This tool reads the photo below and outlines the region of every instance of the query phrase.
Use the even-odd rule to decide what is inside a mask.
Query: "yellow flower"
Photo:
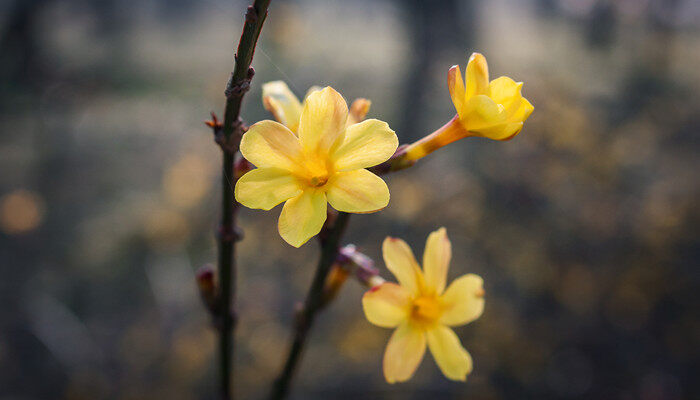
[[[263,104],[266,109],[271,112],[276,120],[284,125],[296,134],[298,129],[300,117],[302,112],[303,105],[283,81],[274,81],[263,84],[262,89]],[[350,107],[347,121],[347,125],[351,125],[363,121],[371,106],[371,101],[363,98],[359,98],[352,102]],[[323,89],[317,86],[312,86],[306,93],[305,99],[314,92]]]
[[[448,87],[457,115],[443,127],[408,147],[406,151],[408,160],[416,160],[445,145],[465,137],[478,136],[496,140],[508,140],[514,137],[521,131],[524,122],[534,110],[532,104],[521,95],[523,83],[514,81],[508,77],[502,76],[489,82],[488,66],[485,57],[478,53],[472,53],[466,69],[466,82],[462,78],[459,66],[455,64],[448,72]]]
[[[249,208],[268,210],[285,201],[278,223],[279,232],[282,238],[293,246],[299,247],[320,231],[326,219],[327,202],[338,211],[357,213],[377,212],[388,204],[390,195],[386,184],[382,179],[365,169],[383,162],[393,155],[398,145],[398,139],[387,123],[372,118],[356,124],[347,125],[348,113],[347,104],[341,95],[329,86],[308,95],[299,114],[296,134],[284,125],[270,120],[261,121],[251,126],[241,139],[240,148],[242,155],[257,168],[243,175],[236,183],[235,194],[237,201]],[[287,103],[284,120],[286,124],[294,126],[293,115],[294,106]]]
[[[383,244],[384,261],[399,283],[384,283],[366,292],[362,299],[365,315],[372,324],[388,328],[396,328],[388,343],[384,356],[383,367],[385,378],[390,383],[406,381],[411,378],[423,358],[427,345],[440,369],[448,379],[464,381],[472,369],[472,359],[450,327],[463,325],[476,319],[482,314],[484,306],[482,279],[475,274],[467,274],[457,279],[445,290],[447,273],[451,256],[451,244],[443,227],[428,236],[423,257],[423,271],[419,266],[409,246],[400,239],[387,237]]]

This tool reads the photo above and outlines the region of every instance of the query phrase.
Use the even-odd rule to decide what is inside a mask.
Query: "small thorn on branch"
[[[215,135],[223,129],[223,125],[214,112],[212,111],[210,114],[212,119],[204,122],[207,126],[213,129]]]

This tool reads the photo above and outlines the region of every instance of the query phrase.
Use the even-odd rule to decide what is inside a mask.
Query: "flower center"
[[[424,296],[418,298],[413,301],[411,317],[415,320],[422,323],[433,323],[440,317],[442,310],[437,298],[430,296],[431,297]]]
[[[318,176],[315,176],[310,179],[310,184],[315,187],[320,187],[326,184],[328,180],[329,179],[327,175],[322,175]]]

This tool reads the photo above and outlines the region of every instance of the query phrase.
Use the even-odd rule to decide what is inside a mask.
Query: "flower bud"
[[[196,279],[201,299],[208,311],[214,315],[216,314],[216,310],[218,306],[217,274],[212,264],[205,264],[198,269],[196,273]]]
[[[443,146],[465,137],[478,136],[500,141],[512,139],[521,131],[524,122],[534,109],[531,103],[521,95],[522,82],[516,82],[508,77],[502,76],[489,82],[488,66],[485,57],[478,53],[473,53],[467,65],[465,79],[463,81],[459,66],[455,65],[448,72],[448,87],[457,115],[441,128],[413,144],[409,145],[403,158],[407,161],[415,161]]]

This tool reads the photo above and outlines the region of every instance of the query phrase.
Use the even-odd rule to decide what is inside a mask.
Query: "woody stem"
[[[331,267],[338,256],[340,240],[351,215],[340,211],[335,221],[329,229],[322,243],[321,253],[315,274],[302,309],[297,316],[293,339],[291,343],[287,358],[282,371],[276,380],[269,398],[271,400],[281,400],[287,396],[292,379],[300,361],[310,330],[318,312],[323,308],[324,287]]]
[[[221,400],[232,400],[232,361],[234,353],[233,336],[235,318],[232,312],[234,308],[236,284],[235,242],[238,238],[236,224],[236,213],[238,206],[233,193],[235,156],[238,151],[242,134],[242,126],[240,115],[242,100],[249,87],[253,74],[251,64],[256,44],[266,17],[270,0],[256,0],[247,9],[242,33],[235,57],[235,66],[225,91],[226,101],[223,125],[214,127],[216,139],[223,151],[222,174],[222,211],[218,239],[218,273],[220,285],[219,290],[218,306],[220,395]]]

